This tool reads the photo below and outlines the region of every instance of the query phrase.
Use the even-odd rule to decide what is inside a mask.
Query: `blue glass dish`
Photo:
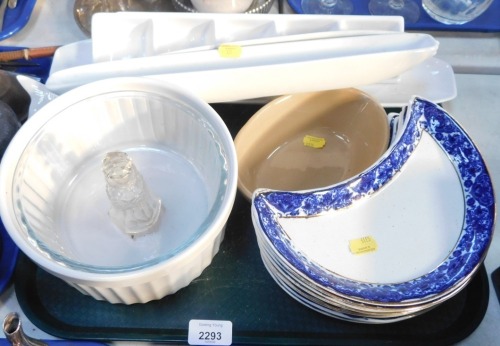
[[[18,0],[17,5],[14,9],[6,8],[5,14],[4,18],[2,31],[0,31],[0,41],[5,39],[13,35],[22,29],[28,22],[31,16],[34,7],[36,3],[36,0]]]

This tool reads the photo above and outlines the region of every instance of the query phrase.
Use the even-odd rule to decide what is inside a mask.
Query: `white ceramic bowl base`
[[[218,250],[236,193],[237,168],[235,149],[230,133],[219,115],[206,103],[178,87],[144,78],[118,78],[84,86],[60,97],[49,103],[27,121],[10,144],[0,171],[2,198],[2,219],[13,240],[38,265],[95,298],[128,304],[158,299],[183,287],[200,274]],[[133,237],[117,227],[108,214],[111,204],[107,195],[102,163],[107,153],[121,150],[129,155],[149,190],[163,202],[159,220],[151,232]]]

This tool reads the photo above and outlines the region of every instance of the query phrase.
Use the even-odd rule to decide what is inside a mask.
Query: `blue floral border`
[[[443,292],[467,278],[475,272],[484,258],[492,238],[495,215],[495,199],[492,183],[484,161],[474,144],[464,131],[445,110],[429,101],[419,98],[414,98],[406,115],[410,117],[401,135],[378,163],[359,175],[337,185],[323,189],[305,192],[261,191],[254,196],[253,206],[257,212],[258,223],[277,251],[294,267],[318,284],[341,294],[375,302],[395,303],[432,296]],[[446,153],[459,174],[464,192],[465,210],[464,224],[461,235],[455,248],[444,262],[432,272],[410,281],[394,284],[376,284],[354,281],[335,274],[314,263],[294,248],[293,244],[281,227],[277,220],[281,217],[302,217],[315,216],[328,211],[347,207],[356,201],[373,194],[391,180],[402,168],[417,146],[424,130],[429,133]]]

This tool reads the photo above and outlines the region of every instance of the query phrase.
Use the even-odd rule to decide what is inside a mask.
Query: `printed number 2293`
[[[232,344],[232,323],[229,321],[201,320],[192,320],[189,322],[188,339],[188,343],[191,345],[198,345],[225,346]]]
[[[200,331],[199,334],[199,340],[221,340],[222,336],[222,333],[220,332],[216,332]]]

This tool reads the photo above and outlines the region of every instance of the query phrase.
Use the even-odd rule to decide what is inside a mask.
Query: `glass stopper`
[[[161,200],[157,198],[151,193],[146,185],[142,176],[137,170],[131,158],[124,152],[108,152],[103,161],[103,171],[106,181],[106,191],[111,204],[109,215],[116,226],[126,233],[132,236],[144,234],[153,231],[154,227],[157,223],[161,212]]]

